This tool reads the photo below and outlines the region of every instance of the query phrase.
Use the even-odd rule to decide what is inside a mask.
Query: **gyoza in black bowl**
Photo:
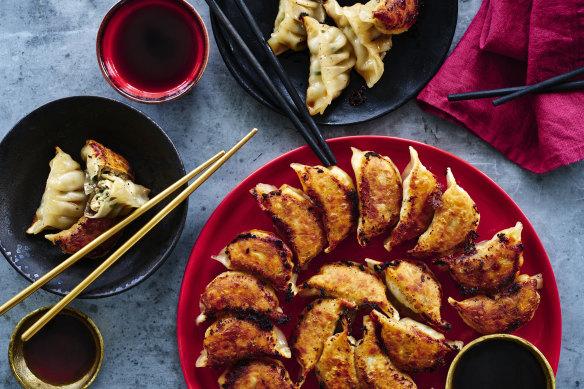
[[[93,139],[123,156],[130,164],[135,174],[135,182],[152,190],[150,197],[159,193],[184,175],[185,171],[180,156],[169,138],[155,122],[137,110],[120,102],[100,97],[78,96],[54,101],[35,110],[18,122],[0,143],[0,200],[0,250],[12,266],[23,276],[31,282],[35,281],[69,256],[44,238],[44,234],[58,231],[44,231],[36,235],[30,235],[25,232],[30,225],[42,198],[50,168],[49,163],[55,155],[55,146],[59,147],[85,168],[79,152],[88,139]],[[138,284],[156,271],[170,254],[178,241],[185,223],[188,205],[185,201],[180,205],[83,292],[79,297],[90,298],[105,297],[122,292]],[[102,262],[104,258],[84,258],[46,284],[43,289],[56,294],[65,295],[78,284]],[[122,242],[131,236],[169,201],[162,202],[128,226],[114,249]]]

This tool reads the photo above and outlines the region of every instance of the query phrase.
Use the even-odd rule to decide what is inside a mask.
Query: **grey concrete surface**
[[[95,59],[95,37],[100,21],[115,0],[5,0],[0,2],[0,138],[26,113],[52,100],[73,95],[99,95],[123,101],[145,112],[164,128],[179,150],[188,169],[196,166],[203,158],[232,143],[254,126],[263,131],[230,161],[191,199],[188,220],[179,244],[164,266],[148,280],[126,293],[108,299],[75,301],[72,306],[88,314],[101,330],[105,342],[106,354],[101,372],[92,388],[179,388],[185,386],[180,367],[176,338],[176,316],[179,288],[190,251],[203,225],[220,201],[240,180],[278,155],[302,145],[303,141],[287,120],[256,102],[243,91],[227,71],[211,36],[211,52],[207,70],[197,87],[187,96],[175,102],[157,106],[147,106],[127,101],[110,88],[101,75]],[[356,126],[323,128],[326,137],[365,134],[391,135],[428,143],[460,156],[487,174],[511,196],[531,221],[543,242],[554,268],[563,308],[563,327],[562,348],[557,380],[559,388],[577,388],[584,385],[584,344],[582,296],[584,209],[584,162],[576,163],[542,175],[533,174],[513,164],[492,147],[460,127],[423,112],[411,101],[397,111],[376,120]],[[59,297],[40,291],[0,319],[0,387],[10,389],[19,388],[9,368],[6,354],[11,332],[20,319],[34,309],[56,303]],[[28,285],[4,260],[0,260],[0,301],[3,302]],[[455,43],[460,39],[479,7],[481,0],[458,0],[460,8]],[[202,0],[192,1],[209,27],[209,11]]]

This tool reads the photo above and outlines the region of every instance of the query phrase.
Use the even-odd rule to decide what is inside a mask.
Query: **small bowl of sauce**
[[[206,28],[201,18],[194,8],[186,0],[122,0],[113,6],[105,16],[98,31],[96,47],[98,62],[103,75],[110,85],[123,96],[142,103],[160,103],[173,100],[187,93],[200,79],[206,67],[209,54],[209,41]]]
[[[481,389],[485,388],[510,389],[555,389],[555,378],[553,370],[542,353],[532,344],[517,336],[505,334],[495,334],[481,337],[466,345],[454,359],[449,369],[446,384],[446,389]]]
[[[64,309],[34,336],[28,342],[22,342],[21,335],[46,312],[52,307],[46,307],[35,311],[23,318],[16,327],[12,335],[8,352],[10,366],[17,381],[25,388],[48,389],[58,388],[65,389],[80,389],[89,387],[97,375],[103,359],[103,342],[100,332],[92,321],[84,314],[70,307]]]

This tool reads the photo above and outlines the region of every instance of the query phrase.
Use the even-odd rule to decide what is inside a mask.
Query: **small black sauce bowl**
[[[534,345],[522,338],[513,335],[505,334],[493,334],[491,335],[486,335],[476,339],[464,346],[462,350],[457,355],[452,362],[448,371],[445,389],[455,389],[454,384],[455,373],[458,366],[465,357],[469,351],[478,345],[488,342],[498,340],[510,341],[520,345],[531,353],[539,363],[546,381],[546,389],[556,389],[554,371],[545,357]]]

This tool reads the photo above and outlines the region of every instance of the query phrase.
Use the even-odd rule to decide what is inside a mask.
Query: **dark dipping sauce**
[[[23,345],[23,355],[27,365],[33,374],[43,381],[53,385],[63,385],[77,382],[89,372],[95,362],[97,347],[93,335],[84,323],[72,316],[60,314],[53,319],[34,336]]]
[[[453,378],[453,389],[546,389],[546,378],[538,360],[527,348],[513,341],[498,339],[483,342],[471,348],[462,356],[457,365]]]
[[[134,0],[121,7],[112,17],[107,28],[104,42],[109,46],[106,50],[110,53],[112,62],[121,79],[137,89],[153,93],[171,90],[191,80],[202,61],[202,37],[192,16],[186,8],[177,1],[167,0]]]

